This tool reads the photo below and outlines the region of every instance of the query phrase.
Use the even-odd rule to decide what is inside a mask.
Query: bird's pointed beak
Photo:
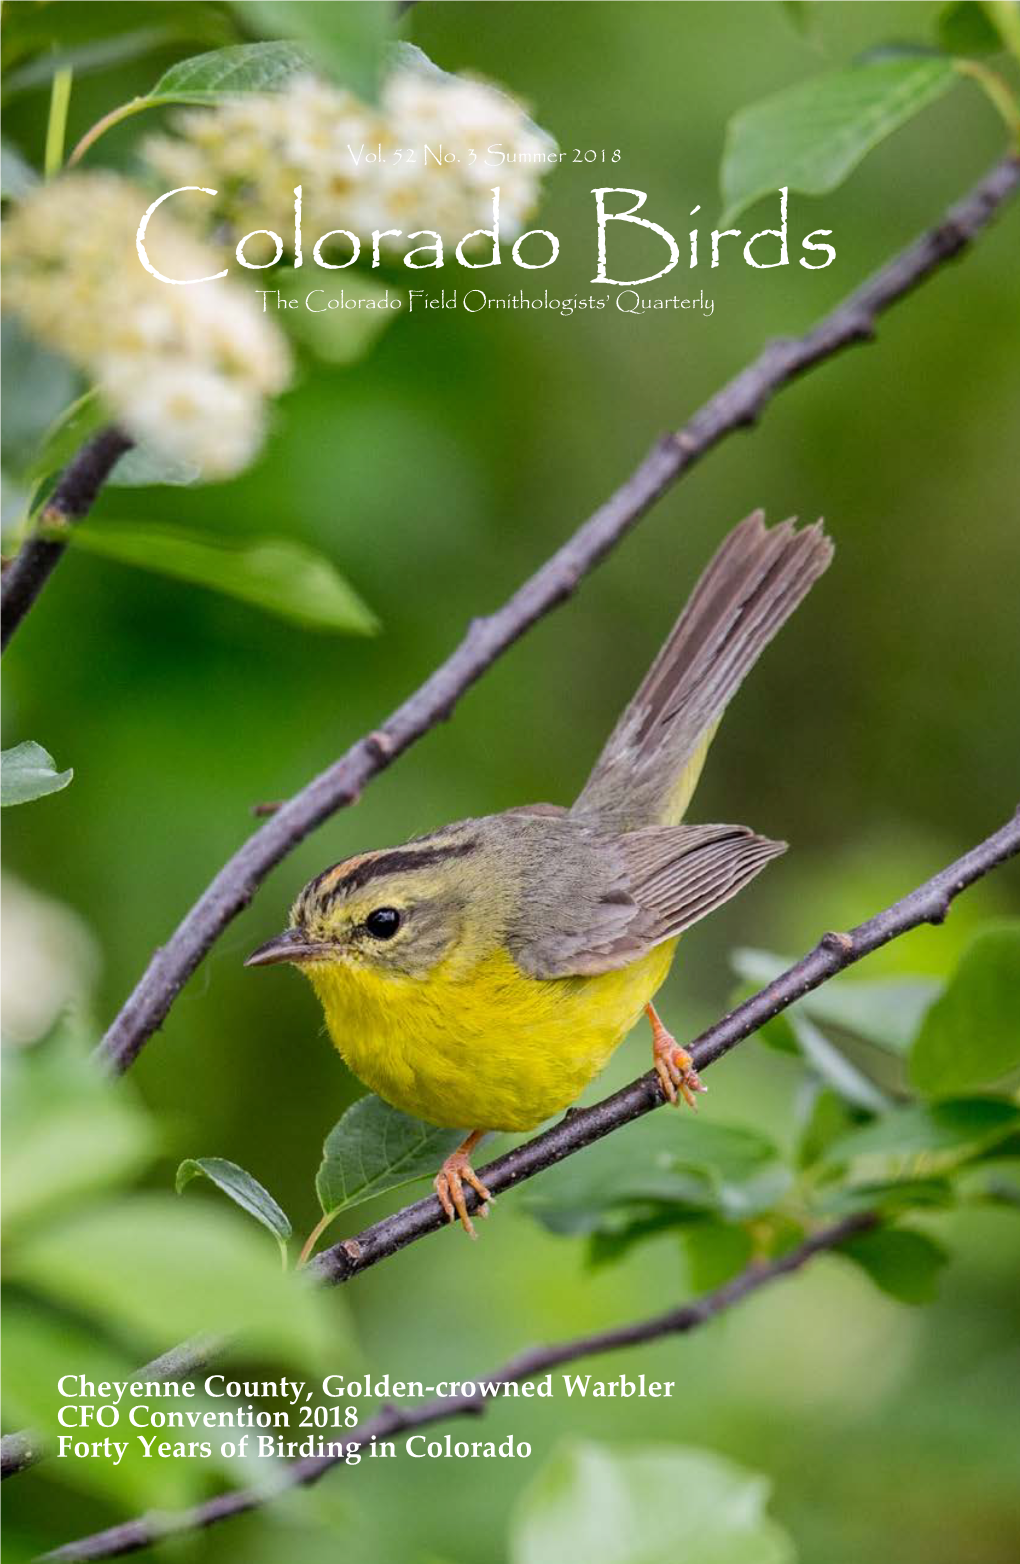
[[[254,951],[245,961],[246,968],[286,962],[297,963],[323,955],[326,947],[311,941],[300,929],[289,929],[266,942]]]

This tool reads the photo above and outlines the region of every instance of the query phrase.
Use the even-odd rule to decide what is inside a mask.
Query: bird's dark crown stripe
[[[464,842],[444,846],[395,849],[367,857],[357,864],[347,873],[330,884],[319,899],[319,905],[324,908],[339,896],[351,893],[377,877],[413,871],[430,867],[437,863],[467,855],[478,845],[474,838]]]

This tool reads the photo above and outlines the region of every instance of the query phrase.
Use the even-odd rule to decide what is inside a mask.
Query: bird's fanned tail
[[[701,577],[665,645],[611,735],[572,811],[621,830],[680,822],[694,790],[709,743],[726,706],[761,653],[830,562],[834,548],[819,522],[798,532],[792,519],[768,529],[759,510],[731,531]]]

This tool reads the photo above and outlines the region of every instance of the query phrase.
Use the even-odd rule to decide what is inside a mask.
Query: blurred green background
[[[208,957],[132,1074],[160,1123],[165,1153],[151,1181],[165,1190],[181,1157],[222,1154],[253,1170],[307,1231],[318,1215],[312,1185],[322,1136],[360,1089],[329,1048],[311,992],[291,971],[244,972],[244,954],[281,926],[294,892],[327,862],[458,818],[536,799],[569,801],[720,536],[750,509],[828,519],[837,563],[748,681],[716,741],[692,818],[740,820],[790,841],[792,851],[741,899],[688,936],[660,1008],[681,1036],[712,1020],[733,993],[727,952],[740,943],[799,953],[824,929],[860,920],[1001,824],[1015,804],[1020,668],[1016,280],[1018,213],[1011,209],[967,256],[882,321],[876,345],[839,357],[782,394],[756,431],[731,438],[672,491],[569,604],[532,631],[435,731],[286,861]],[[71,789],[6,817],[6,863],[25,882],[76,909],[102,955],[95,1009],[104,1023],[214,870],[252,828],[251,804],[287,795],[374,725],[448,653],[471,617],[495,606],[626,476],[657,434],[677,426],[770,336],[800,331],[962,193],[1001,151],[1002,129],[977,93],[962,89],[899,133],[831,197],[791,197],[792,233],[831,227],[839,259],[825,271],[680,268],[655,291],[710,294],[714,313],[419,312],[396,321],[365,360],[346,370],[304,360],[257,467],[229,486],[105,493],[96,515],[305,539],[334,559],[384,624],[377,640],[308,634],[221,597],[72,552],[8,656],[5,744],[36,737],[76,773]],[[514,1499],[560,1435],[703,1444],[770,1474],[775,1511],[808,1561],[1005,1564],[1016,1556],[1018,1429],[1007,1386],[1017,1367],[1016,1232],[1007,1213],[954,1217],[956,1254],[935,1306],[908,1311],[833,1258],[690,1339],[626,1354],[603,1367],[681,1381],[674,1401],[509,1403],[488,1413],[485,1437],[527,1436],[532,1462],[366,1464],[331,1476],[306,1505],[352,1504],[365,1513],[367,1558],[498,1562]],[[489,291],[588,295],[594,268],[593,184],[633,185],[649,192],[648,213],[677,233],[718,220],[717,173],[726,120],[739,107],[885,39],[921,35],[937,7],[921,4],[824,4],[815,39],[799,39],[776,4],[442,4],[418,5],[402,29],[444,68],[489,74],[523,97],[564,148],[622,148],[611,176],[565,164],[548,178],[538,222],[561,235],[562,257],[550,271],[482,273]],[[509,1195],[475,1247],[447,1233],[402,1253],[346,1291],[373,1366],[409,1378],[486,1370],[530,1343],[622,1321],[680,1298],[687,1285],[678,1241],[667,1235],[610,1269],[588,1270],[582,1243],[538,1230]],[[704,1115],[789,1136],[797,1069],[751,1042],[712,1071]],[[323,1539],[294,1508],[240,1521],[173,1549],[182,1559],[222,1564],[291,1555],[312,1564]],[[922,932],[874,958],[869,971],[948,971],[970,927],[1017,902],[1015,870],[968,893],[944,930]],[[47,1546],[112,1517],[41,1468],[8,1492],[8,1519]],[[79,79],[71,103],[70,139],[197,47],[184,39]],[[43,89],[12,101],[5,134],[38,162],[48,106]],[[52,6],[98,34],[138,26],[139,6]],[[97,159],[127,165],[149,119],[117,128]],[[597,1094],[646,1068],[646,1037],[624,1047]],[[351,1215],[349,1232],[404,1201],[396,1195]],[[768,201],[740,222],[746,234],[773,221]],[[449,267],[426,285],[464,288],[464,275]]]

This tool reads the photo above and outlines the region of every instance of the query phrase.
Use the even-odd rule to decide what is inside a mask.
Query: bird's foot
[[[707,1090],[697,1073],[692,1057],[675,1039],[662,1023],[653,1006],[649,1004],[645,1009],[653,1029],[653,1062],[665,1098],[674,1105],[678,1105],[681,1096],[692,1109],[696,1110],[696,1094]]]
[[[482,1137],[482,1132],[476,1131],[455,1151],[446,1159],[434,1181],[434,1188],[449,1223],[458,1218],[464,1229],[473,1240],[478,1236],[467,1209],[463,1184],[469,1185],[479,1197],[478,1215],[488,1218],[489,1204],[494,1199],[470,1164],[469,1153]]]

